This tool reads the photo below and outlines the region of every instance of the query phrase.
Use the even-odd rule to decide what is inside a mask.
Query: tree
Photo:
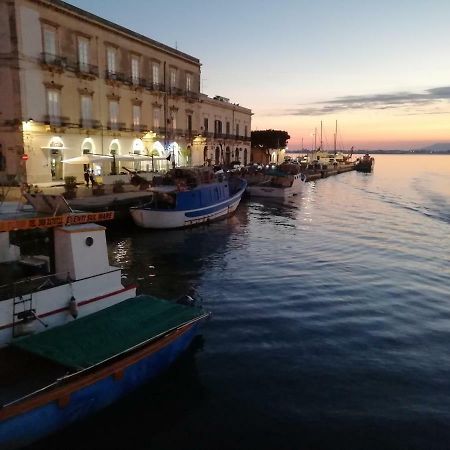
[[[278,149],[287,147],[287,142],[290,138],[289,134],[285,131],[268,129],[270,130],[252,131],[251,134],[251,144],[253,148],[270,149]]]

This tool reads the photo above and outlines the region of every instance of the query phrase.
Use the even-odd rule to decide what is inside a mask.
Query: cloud
[[[382,110],[400,108],[409,108],[409,114],[416,113],[414,114],[426,113],[421,111],[427,106],[441,102],[450,102],[450,86],[442,86],[428,89],[420,93],[406,91],[386,94],[356,95],[339,97],[329,100],[317,102],[288,111],[288,115],[322,115],[345,111],[365,109]],[[439,110],[430,114],[441,114],[446,112]]]

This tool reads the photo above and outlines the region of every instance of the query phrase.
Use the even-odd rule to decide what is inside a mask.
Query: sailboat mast
[[[314,138],[314,151],[317,151],[316,139],[317,135],[317,127],[315,127]]]
[[[335,155],[337,151],[337,144],[336,146],[337,140],[337,119],[336,121],[335,133],[334,138],[334,151]]]
[[[323,145],[322,130],[322,119],[321,121],[321,126],[320,133],[321,131],[320,140],[320,150],[323,151]]]

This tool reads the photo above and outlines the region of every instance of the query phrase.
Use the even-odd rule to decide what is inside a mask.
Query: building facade
[[[125,168],[141,170],[165,169],[172,165],[198,165],[217,162],[250,161],[251,111],[220,97],[210,98],[200,93],[200,63],[198,59],[58,0],[0,0],[0,59],[0,181],[16,179],[30,183],[52,182],[73,175],[82,181],[84,166],[72,159],[90,155],[89,167],[103,174],[120,172]]]

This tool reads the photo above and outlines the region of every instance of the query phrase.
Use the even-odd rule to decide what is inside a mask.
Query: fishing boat
[[[174,303],[147,295],[136,296],[136,286],[122,286],[120,269],[109,265],[104,227],[90,221],[110,220],[111,213],[87,214],[66,213],[54,215],[38,215],[0,220],[0,236],[1,274],[5,274],[7,265],[22,266],[27,269],[26,279],[11,279],[0,290],[0,448],[20,448],[104,408],[165,370],[188,346],[196,334],[200,323],[210,315],[187,296]],[[9,234],[21,229],[31,232],[46,227],[53,231],[51,255],[23,256],[18,247],[10,243]],[[19,274],[19,270],[11,270],[10,274]]]
[[[266,172],[266,179],[256,184],[247,186],[246,193],[252,197],[288,198],[297,195],[302,192],[306,181],[306,175],[302,173],[291,174],[278,170]]]
[[[368,173],[370,173],[373,169],[375,161],[373,157],[371,157],[367,152],[362,158],[358,158],[358,159],[355,165],[355,170],[359,172]]]
[[[235,176],[229,176],[222,171],[214,173],[211,167],[193,169],[175,169],[159,180],[154,178],[151,190],[153,197],[152,201],[148,204],[130,209],[131,215],[136,225],[144,228],[163,229],[170,229],[187,227],[222,219],[234,213],[238,206],[247,184],[245,180]]]

